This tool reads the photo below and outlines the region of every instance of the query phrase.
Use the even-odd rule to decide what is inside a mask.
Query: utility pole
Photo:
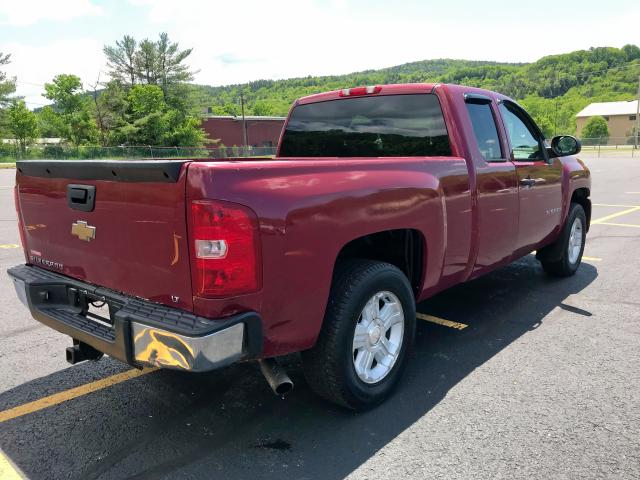
[[[639,144],[640,132],[640,77],[639,75],[638,94],[637,102],[636,117],[635,140],[634,149],[638,149]]]
[[[555,74],[555,81],[552,87],[552,93],[555,101],[554,102],[555,106],[554,111],[554,131],[553,136],[555,137],[557,134],[557,122],[558,100],[558,95],[557,90],[558,92],[559,78],[558,72],[556,69]]]
[[[243,92],[241,89],[240,92],[241,108],[242,120],[243,142],[243,151],[246,151],[247,143],[247,133],[245,117],[244,103],[244,99]]]
[[[554,123],[554,136],[557,136],[557,125],[558,107],[558,97],[556,97],[555,100],[555,104]]]

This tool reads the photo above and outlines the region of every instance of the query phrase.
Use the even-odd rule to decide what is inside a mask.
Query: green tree
[[[15,79],[8,79],[6,73],[1,70],[1,67],[10,63],[10,55],[0,52],[0,139],[7,125],[6,113],[4,108],[9,104],[10,97],[15,91]]]
[[[147,39],[145,39],[140,42],[138,52],[137,50],[135,60],[136,70],[136,74],[141,83],[157,85],[159,76],[158,67],[158,53],[156,43]]]
[[[107,66],[109,69],[109,74],[113,80],[117,80],[123,83],[128,83],[131,87],[136,84],[137,76],[136,58],[137,42],[132,36],[126,35],[120,40],[116,41],[114,46],[105,45],[102,50],[107,59]]]
[[[66,122],[68,126],[66,138],[76,146],[79,146],[83,144],[96,144],[98,139],[98,133],[95,121],[90,112],[88,106],[84,106],[86,107],[66,117]]]
[[[160,34],[158,42],[156,43],[157,55],[157,68],[160,84],[165,98],[167,98],[169,87],[176,84],[191,81],[193,80],[193,73],[188,66],[183,63],[192,52],[192,49],[180,50],[178,43],[170,41],[167,33],[164,32]]]
[[[589,119],[586,123],[582,131],[582,139],[594,139],[594,142],[603,143],[607,143],[609,136],[609,131],[607,121],[603,117],[599,116],[594,116]]]
[[[8,109],[9,128],[20,150],[24,152],[27,146],[33,143],[38,135],[38,122],[35,114],[28,109],[23,101],[16,101]]]
[[[135,85],[130,91],[128,95],[131,109],[134,114],[139,117],[162,111],[165,107],[162,89],[156,85]]]
[[[66,126],[63,119],[60,114],[56,113],[51,106],[46,106],[36,113],[36,116],[40,135],[45,138],[64,138]]]
[[[50,100],[55,101],[56,109],[64,114],[69,114],[80,110],[83,106],[83,98],[81,94],[83,90],[81,81],[79,77],[75,75],[65,74],[60,74],[55,77],[51,83],[45,83],[45,97]]]
[[[15,83],[15,79],[8,79],[6,73],[0,70],[0,108],[7,105],[9,101],[9,96],[14,93],[16,88]],[[1,67],[10,63],[10,54],[4,54],[0,51],[0,67]]]
[[[253,115],[263,116],[267,116],[274,115],[275,109],[273,105],[269,102],[265,100],[259,100],[254,103],[251,109]]]
[[[536,123],[543,133],[546,138],[552,138],[554,135],[554,127],[553,120],[546,116],[539,116],[535,119]]]
[[[192,53],[192,49],[180,50],[178,43],[170,41],[168,34],[163,31],[156,42],[147,38],[138,43],[132,36],[126,35],[120,40],[116,41],[114,45],[105,45],[102,50],[107,58],[107,65],[110,77],[132,87],[137,83],[156,85],[161,87],[165,100],[169,95],[171,86],[193,80],[193,73],[185,62],[186,58]]]
[[[97,126],[101,134],[101,141],[103,146],[116,145],[128,143],[128,137],[131,133],[129,129],[124,128],[128,125],[126,116],[129,108],[128,93],[123,84],[118,80],[112,80],[105,85],[103,90],[99,92],[95,92],[94,99],[94,115]]]
[[[77,146],[95,141],[97,137],[97,129],[95,121],[90,111],[89,100],[87,96],[83,94],[82,84],[79,77],[73,75],[61,74],[54,77],[52,83],[45,83],[45,97],[55,102],[55,110],[61,118],[64,125],[64,129],[61,133],[64,138]]]
[[[200,146],[206,143],[217,143],[217,140],[206,140],[206,133],[201,127],[201,123],[200,119],[190,116],[183,119],[178,118],[177,111],[172,111],[167,113],[165,117],[167,121],[168,131],[165,140],[165,144],[171,146],[180,146],[184,147],[195,146]]]
[[[637,45],[627,44],[622,47],[622,49],[625,53],[627,57],[627,60],[631,61],[636,59],[640,59],[640,49]]]
[[[104,46],[104,52],[107,57],[109,72],[112,79],[99,94],[94,88],[94,113],[103,143],[163,146],[200,146],[205,142],[206,136],[200,125],[198,104],[203,104],[197,97],[198,89],[185,83],[193,79],[193,73],[185,62],[192,49],[181,50],[177,42],[171,42],[167,33],[161,33],[157,41],[146,39],[138,42],[131,36],[126,36],[112,46]]]
[[[166,110],[166,106],[161,88],[156,85],[136,85],[130,91],[128,95],[131,122],[134,128],[134,141],[139,144],[159,146],[164,144],[164,138],[168,130],[168,124],[167,119],[164,114]]]

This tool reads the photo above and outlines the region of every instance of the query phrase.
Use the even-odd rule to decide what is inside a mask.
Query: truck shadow
[[[285,400],[273,396],[255,365],[242,364],[215,373],[197,375],[166,371],[156,372],[68,402],[0,424],[0,447],[31,478],[181,478],[282,478],[284,474],[296,478],[341,479],[351,473],[439,403],[451,388],[510,344],[540,326],[549,312],[558,307],[575,314],[577,320],[584,320],[591,313],[567,302],[567,297],[583,290],[597,278],[597,269],[585,263],[574,277],[556,281],[545,276],[531,255],[479,279],[444,292],[418,306],[419,311],[469,325],[463,331],[419,321],[415,348],[405,376],[394,396],[384,404],[366,413],[348,412],[319,400],[307,387],[296,356],[286,360],[297,389]],[[83,375],[92,377],[100,367],[111,372],[123,369],[116,362],[105,360],[98,364],[79,365],[27,383],[0,395],[1,410],[78,384]]]

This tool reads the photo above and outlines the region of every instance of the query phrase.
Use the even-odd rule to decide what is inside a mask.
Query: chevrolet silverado
[[[348,88],[301,98],[292,105],[274,158],[184,159],[121,161],[21,161],[17,164],[15,200],[26,263],[9,269],[18,295],[36,320],[73,338],[66,357],[71,363],[98,359],[105,354],[139,368],[147,365],[191,371],[207,371],[239,361],[257,360],[273,389],[281,395],[293,386],[275,357],[300,351],[307,384],[324,398],[355,410],[378,404],[390,394],[405,367],[416,327],[416,303],[452,286],[480,276],[534,251],[548,275],[572,276],[580,264],[591,214],[589,169],[576,157],[581,143],[569,135],[546,140],[535,122],[516,102],[501,94],[459,85],[407,84]]]

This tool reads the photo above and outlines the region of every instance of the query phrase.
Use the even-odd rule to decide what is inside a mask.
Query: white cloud
[[[102,43],[95,39],[89,38],[78,38],[73,40],[53,41],[41,46],[33,46],[16,43],[0,44],[0,51],[12,52],[11,62],[5,69],[9,76],[16,76],[18,81],[17,86],[17,95],[24,96],[29,108],[34,108],[51,102],[42,96],[44,83],[51,81],[56,74],[65,73],[78,75],[82,80],[85,88],[94,83],[106,63],[102,51]],[[100,78],[105,79],[105,73]]]
[[[66,21],[81,17],[103,15],[103,10],[101,6],[95,5],[89,0],[0,0],[0,25],[21,26],[25,26],[37,23],[41,21]]]

